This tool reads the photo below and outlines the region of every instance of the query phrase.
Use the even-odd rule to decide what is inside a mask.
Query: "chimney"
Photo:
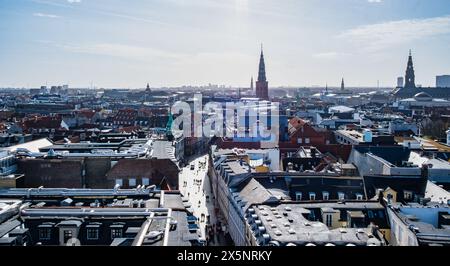
[[[421,177],[425,179],[428,179],[428,170],[429,166],[427,164],[423,164],[421,168]]]
[[[378,200],[381,205],[384,206],[386,205],[384,199],[383,189],[377,189],[376,191],[378,195]]]
[[[311,156],[312,158],[316,158],[316,148],[311,147],[310,150]]]

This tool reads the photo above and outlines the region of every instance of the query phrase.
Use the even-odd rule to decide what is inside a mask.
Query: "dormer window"
[[[121,188],[123,185],[123,180],[121,179],[116,179],[115,182],[115,184],[120,186]]]
[[[311,201],[315,201],[316,199],[316,194],[314,192],[310,192],[309,195],[310,202]]]
[[[412,200],[413,196],[413,193],[410,191],[404,191],[404,200]]]
[[[301,201],[302,199],[302,193],[301,192],[297,192],[295,193],[296,197],[296,201]]]
[[[362,201],[363,199],[363,195],[359,193],[357,193],[356,196],[356,200]]]
[[[51,238],[51,230],[53,230],[49,227],[42,227],[44,228],[39,228],[39,240],[50,240]]]
[[[329,199],[329,193],[326,191],[324,191],[322,192],[323,200],[328,201]]]

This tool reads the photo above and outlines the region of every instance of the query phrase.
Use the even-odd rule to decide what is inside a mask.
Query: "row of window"
[[[303,198],[302,192],[297,192],[295,193],[296,199],[296,201],[301,201]],[[310,192],[309,195],[309,200],[311,201],[315,201],[316,199],[316,193],[314,192]],[[324,191],[323,193],[322,191],[322,199],[325,200],[329,200],[329,193]],[[341,200],[345,200],[345,193],[341,192],[338,192],[338,199]],[[356,196],[356,200],[363,200],[363,195],[359,193],[357,193]]]
[[[120,116],[116,116],[115,119],[131,120],[133,119],[134,121],[135,117],[134,116],[124,115],[118,115]]]
[[[342,144],[350,144],[348,145],[352,144],[352,142],[347,140],[347,139],[339,135],[337,135],[336,138],[338,141],[339,142]]]
[[[6,157],[0,160],[0,167],[8,167],[14,164],[15,162],[15,158],[13,156],[9,156],[7,157]]]
[[[135,122],[131,121],[116,121],[113,123],[117,124],[122,125],[131,125]]]
[[[137,185],[137,179],[135,178],[129,178],[128,181],[128,187],[136,187]],[[146,186],[150,185],[150,181],[149,178],[141,178],[141,185]],[[115,179],[115,184],[118,185],[122,187],[124,184],[123,179]]]
[[[310,138],[305,138],[303,143],[303,138],[298,138],[297,141],[298,144],[304,144],[302,143],[306,144],[310,144]]]
[[[86,239],[89,240],[98,240],[99,238],[99,228],[86,228]],[[39,240],[51,240],[52,228],[40,228],[39,231]],[[123,229],[121,228],[112,228],[111,231],[111,239],[117,238],[121,238],[123,235]],[[64,230],[63,233],[64,239],[69,239],[73,237],[73,230]]]

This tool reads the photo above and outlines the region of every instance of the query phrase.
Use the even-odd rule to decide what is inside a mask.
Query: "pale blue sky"
[[[202,85],[210,83],[249,87],[250,77],[257,74],[260,42],[264,43],[268,81],[271,86],[302,86],[323,85],[338,86],[343,75],[348,86],[375,86],[379,79],[382,86],[395,86],[397,76],[404,75],[408,51],[412,48],[416,69],[417,83],[426,86],[434,86],[435,75],[450,74],[450,0],[127,0],[0,0],[0,86],[35,87],[44,84],[68,84],[73,87],[88,86],[92,82],[99,87],[144,87],[147,82],[154,86]]]

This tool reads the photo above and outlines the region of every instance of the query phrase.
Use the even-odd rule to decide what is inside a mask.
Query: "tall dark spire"
[[[261,45],[261,52],[259,65],[258,80],[259,81],[266,81],[265,63],[264,59],[263,48],[262,43]]]
[[[415,76],[413,62],[411,50],[409,52],[409,56],[407,66],[405,78],[405,88],[414,88],[416,87],[415,82]]]
[[[344,90],[345,89],[344,78],[342,78],[341,85],[341,90]]]
[[[261,45],[261,52],[259,65],[258,78],[256,82],[256,97],[260,99],[267,100],[269,100],[268,87],[268,83],[266,77],[265,64],[264,60],[264,56],[262,44]]]

